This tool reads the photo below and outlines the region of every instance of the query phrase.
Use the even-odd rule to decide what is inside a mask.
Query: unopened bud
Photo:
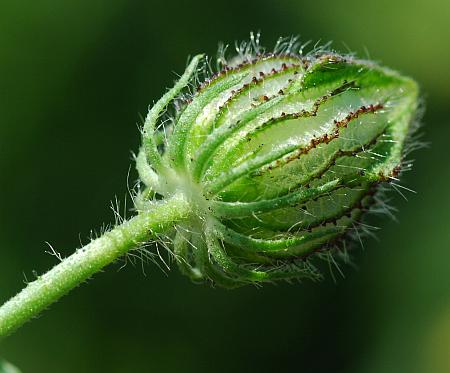
[[[176,227],[175,252],[180,268],[195,280],[209,279],[220,285],[232,287],[247,283],[320,276],[313,264],[314,258],[327,253],[356,227],[362,216],[370,207],[374,192],[380,183],[395,180],[401,167],[404,144],[416,111],[418,91],[415,81],[373,63],[322,51],[315,55],[280,54],[258,55],[233,64],[200,85],[197,92],[179,109],[170,131],[154,129],[158,116],[188,83],[202,57],[196,57],[178,83],[150,111],[143,133],[143,145],[138,161],[138,169],[147,187],[164,198],[181,191],[192,203],[194,212],[191,219]],[[164,138],[161,145],[157,139]]]

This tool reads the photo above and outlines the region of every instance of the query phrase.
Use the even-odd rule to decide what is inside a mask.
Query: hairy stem
[[[138,215],[109,231],[80,249],[33,282],[32,282],[17,295],[0,307],[0,338],[9,334],[74,288],[100,270],[130,250],[138,247],[143,243],[172,227],[174,223],[184,219],[190,215],[190,205],[182,194],[176,194],[172,198],[154,204],[153,208],[139,213]]]

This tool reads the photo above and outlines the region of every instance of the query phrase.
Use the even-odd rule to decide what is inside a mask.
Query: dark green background
[[[442,0],[413,1],[324,1],[194,1],[66,0],[12,1],[0,0],[0,303],[18,291],[27,280],[56,264],[56,259],[45,253],[47,240],[66,257],[88,237],[91,229],[114,220],[108,205],[115,195],[124,200],[132,151],[139,147],[137,124],[151,102],[159,97],[185,67],[187,55],[202,52],[214,55],[218,40],[229,42],[247,38],[250,30],[263,30],[263,41],[270,47],[279,35],[299,34],[303,40],[334,40],[336,49],[358,51],[418,79],[428,107],[424,119],[425,140],[433,145],[412,155],[417,159],[414,170],[405,176],[403,183],[418,193],[407,193],[408,203],[393,192],[393,204],[398,207],[399,224],[387,219],[378,223],[384,228],[360,250],[354,251],[358,269],[345,268],[346,279],[294,285],[282,284],[228,291],[193,285],[174,268],[168,276],[151,263],[142,267],[117,263],[75,291],[0,345],[0,355],[17,364],[25,373],[44,372],[352,372],[365,373],[416,372],[431,373],[450,372],[450,92],[450,2]],[[137,177],[132,168],[130,181]]]

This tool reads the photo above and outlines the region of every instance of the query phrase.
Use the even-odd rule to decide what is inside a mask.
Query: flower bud
[[[314,266],[314,257],[329,258],[339,250],[334,247],[356,229],[364,212],[369,209],[378,184],[396,179],[402,165],[402,153],[416,109],[418,89],[414,81],[373,63],[331,53],[320,52],[314,55],[303,55],[280,53],[244,56],[239,63],[227,64],[221,72],[206,80],[178,111],[170,129],[155,130],[158,116],[189,82],[201,57],[196,57],[178,83],[150,110],[143,132],[143,145],[138,160],[138,170],[147,187],[163,198],[182,191],[193,205],[192,218],[176,227],[174,249],[180,268],[194,280],[209,279],[222,286],[233,287],[248,283],[286,279],[317,278],[321,276]]]

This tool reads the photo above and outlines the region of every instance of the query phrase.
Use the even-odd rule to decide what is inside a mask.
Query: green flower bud
[[[146,209],[146,200],[155,195],[163,199],[181,191],[194,207],[191,218],[175,227],[174,250],[180,268],[194,280],[209,279],[222,286],[233,287],[248,283],[286,279],[317,278],[321,276],[314,266],[314,258],[332,256],[335,246],[356,229],[362,216],[370,207],[378,184],[396,179],[402,166],[402,154],[417,107],[418,88],[413,80],[371,62],[321,51],[306,55],[291,53],[253,54],[241,47],[241,54],[230,63],[225,63],[221,72],[206,80],[190,98],[184,100],[179,92],[191,82],[202,56],[195,57],[180,80],[150,111],[143,128],[143,145],[137,160],[137,168],[147,189],[140,194],[137,205],[139,209]],[[159,116],[173,99],[180,103],[170,126],[164,125],[156,129]]]

